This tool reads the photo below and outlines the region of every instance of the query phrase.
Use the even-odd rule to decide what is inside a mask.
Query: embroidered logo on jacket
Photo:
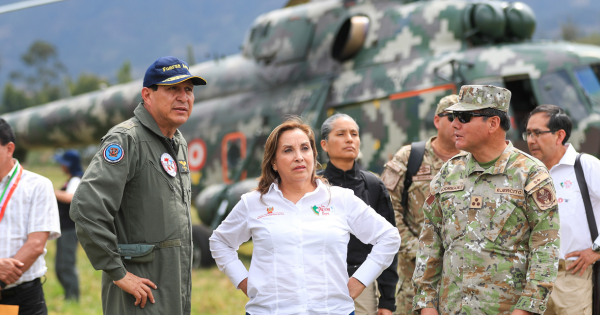
[[[330,215],[334,213],[333,207],[327,207],[322,205],[318,207],[315,205],[316,206],[312,206],[311,208],[316,215],[326,216]]]

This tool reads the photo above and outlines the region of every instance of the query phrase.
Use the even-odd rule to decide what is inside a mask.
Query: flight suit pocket
[[[493,209],[493,215],[490,220],[489,224],[487,228],[483,233],[486,238],[494,243],[498,237],[503,229],[507,221],[512,214],[515,208],[514,204],[510,202],[505,202],[500,205],[495,209]]]
[[[154,253],[155,245],[141,244],[118,244],[118,251],[125,263],[148,263],[154,261]]]
[[[168,178],[164,173],[164,171],[161,171],[158,167],[153,161],[149,161],[152,171],[167,185],[172,192],[176,191],[175,190],[175,186]]]

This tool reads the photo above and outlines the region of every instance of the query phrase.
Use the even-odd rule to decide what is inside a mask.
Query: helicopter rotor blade
[[[6,13],[19,10],[43,5],[57,2],[64,1],[65,0],[26,0],[28,1],[23,1],[5,5],[1,6],[0,7],[0,14]]]

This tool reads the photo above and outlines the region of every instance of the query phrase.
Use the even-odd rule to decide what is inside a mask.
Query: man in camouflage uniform
[[[385,166],[382,178],[390,193],[395,214],[396,222],[402,241],[398,256],[399,284],[396,299],[396,314],[410,314],[412,310],[414,291],[411,281],[414,271],[416,254],[418,246],[418,239],[424,219],[421,209],[426,198],[429,194],[429,183],[447,160],[460,152],[454,145],[454,130],[451,124],[451,113],[443,113],[448,107],[458,103],[458,95],[450,95],[441,99],[436,109],[434,117],[434,124],[437,130],[437,136],[432,137],[425,143],[425,150],[419,170],[413,178],[413,183],[409,186],[407,209],[402,207],[402,196],[408,161],[411,151],[411,145],[407,145],[401,148]]]
[[[444,164],[431,183],[430,191],[423,208],[425,220],[420,237],[413,282],[416,288],[413,310],[421,310],[421,314],[543,314],[557,274],[559,250],[559,221],[554,187],[546,167],[538,160],[513,147],[505,138],[510,122],[507,115],[511,93],[505,89],[492,86],[462,86],[458,103],[448,108],[453,114],[457,148],[469,152],[457,155]]]

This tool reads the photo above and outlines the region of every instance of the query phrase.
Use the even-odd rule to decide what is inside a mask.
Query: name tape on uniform
[[[524,191],[520,189],[506,188],[496,188],[495,191],[495,193],[504,194],[508,194],[520,196],[524,196]]]
[[[459,191],[464,189],[464,184],[460,184],[458,185],[451,185],[443,186],[440,191],[440,193],[448,192]]]

